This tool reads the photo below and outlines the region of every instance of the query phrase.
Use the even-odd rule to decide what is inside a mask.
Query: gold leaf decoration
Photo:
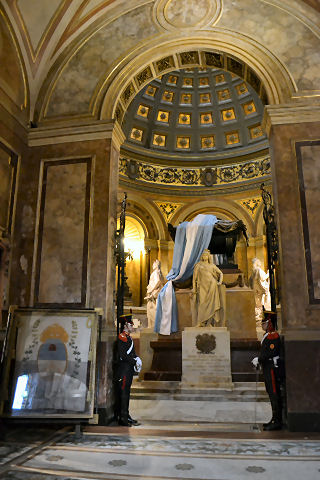
[[[173,216],[176,211],[183,205],[182,203],[162,202],[154,202],[158,207],[161,211],[163,215],[167,222],[171,221],[170,220]]]

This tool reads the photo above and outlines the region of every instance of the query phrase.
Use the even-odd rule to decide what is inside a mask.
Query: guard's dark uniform
[[[259,363],[262,367],[263,371],[265,386],[270,399],[272,410],[272,419],[268,424],[264,425],[265,429],[270,430],[281,428],[282,422],[282,404],[281,393],[282,371],[281,346],[281,341],[278,332],[273,331],[266,333],[262,340],[260,353],[258,359]]]
[[[121,332],[118,337],[118,354],[117,377],[118,394],[119,404],[118,409],[119,423],[123,425],[128,425],[129,413],[130,390],[134,373],[134,367],[136,363],[136,354],[132,338],[127,332]]]

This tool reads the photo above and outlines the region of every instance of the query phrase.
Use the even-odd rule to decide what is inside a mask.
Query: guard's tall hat
[[[268,322],[271,328],[275,329],[277,328],[277,313],[273,311],[264,311],[263,314],[264,315],[263,322]]]
[[[133,325],[132,315],[131,313],[129,314],[124,314],[119,317],[119,322],[121,326],[121,331],[123,330],[125,323],[128,323]]]

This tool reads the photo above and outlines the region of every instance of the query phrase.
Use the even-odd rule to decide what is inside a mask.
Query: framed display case
[[[12,417],[39,418],[47,417],[54,418],[93,418],[95,382],[95,371],[98,316],[96,310],[75,310],[27,309],[17,308],[12,310],[12,316],[7,334],[6,356],[3,373],[3,388],[1,398],[0,411],[3,415]]]

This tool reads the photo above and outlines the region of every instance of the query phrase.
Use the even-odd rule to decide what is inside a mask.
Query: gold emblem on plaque
[[[225,135],[227,145],[229,145],[236,144],[240,142],[239,134],[238,131],[233,131],[231,132],[226,132]]]
[[[248,89],[245,83],[244,82],[240,84],[235,86],[238,95],[240,96],[245,94],[248,93]]]
[[[199,97],[200,104],[204,104],[211,103],[211,95],[208,91],[208,93],[201,93]]]
[[[249,115],[256,112],[256,108],[254,103],[251,99],[251,101],[247,102],[244,104],[242,104],[242,107],[244,111],[245,115]]]
[[[155,133],[154,135],[153,133],[153,138],[152,145],[160,147],[165,146],[166,142],[166,136],[162,134]]]
[[[190,137],[186,136],[178,136],[176,142],[176,146],[177,148],[186,149],[190,148]]]
[[[201,148],[204,149],[213,148],[215,145],[215,141],[214,136],[202,136],[201,139]]]
[[[145,94],[149,96],[154,97],[157,90],[157,88],[151,85],[149,85],[146,90],[145,93]]]
[[[228,108],[230,109],[223,110],[221,111],[221,115],[222,119],[224,122],[234,120],[236,118],[234,108]]]
[[[140,104],[137,111],[137,114],[142,117],[147,118],[150,110],[150,107],[146,106],[142,104]]]
[[[211,112],[207,112],[205,113],[201,113],[200,116],[200,123],[203,125],[213,124],[212,114]]]
[[[220,102],[225,101],[231,98],[231,95],[229,89],[225,89],[217,91],[218,99]]]
[[[260,124],[257,125],[249,127],[249,130],[251,139],[253,139],[261,137],[265,134],[264,133]]]
[[[174,92],[166,90],[166,92],[165,90],[162,97],[162,101],[169,103],[172,103],[173,101],[174,96]]]
[[[191,104],[192,102],[192,94],[186,93],[182,93],[180,99],[180,103],[183,104]]]
[[[207,77],[200,77],[199,80],[199,85],[200,87],[204,87],[209,85],[209,78]]]
[[[157,117],[157,121],[168,123],[169,121],[170,112],[166,111],[159,110],[158,113]]]
[[[181,124],[186,125],[190,125],[191,123],[191,114],[189,113],[180,113],[179,116],[178,123]]]
[[[136,128],[132,128],[130,135],[130,138],[136,141],[142,142],[143,131],[140,129]]]

